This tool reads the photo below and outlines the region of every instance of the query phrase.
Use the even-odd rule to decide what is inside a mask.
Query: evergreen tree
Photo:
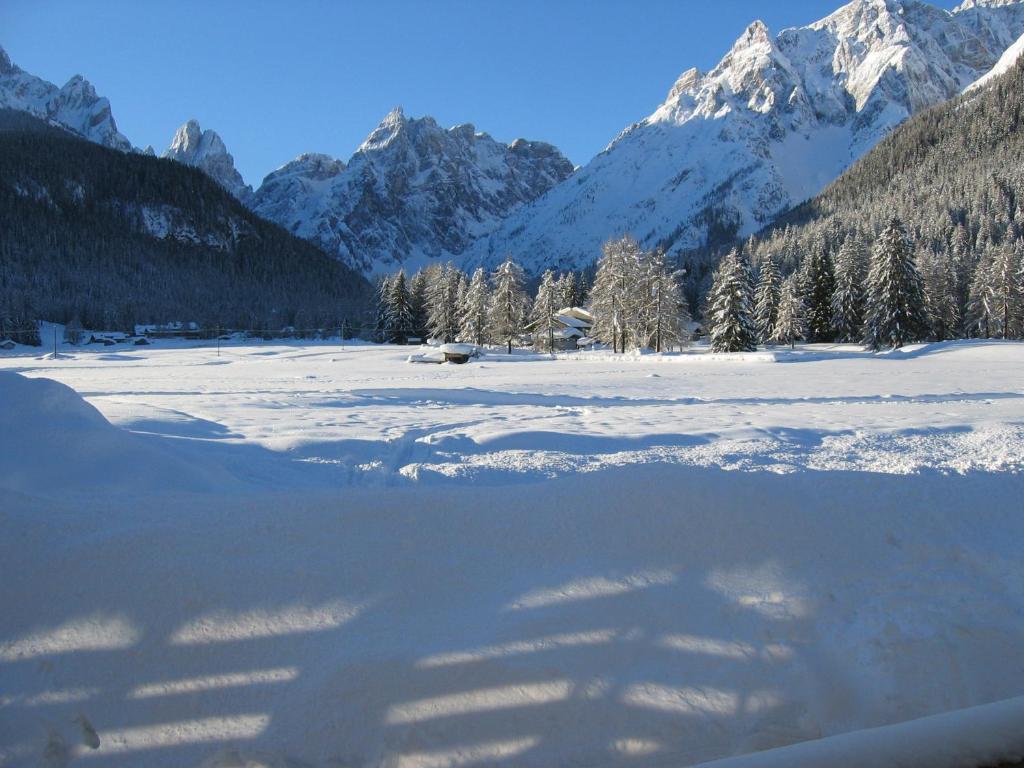
[[[378,278],[375,293],[375,309],[374,334],[376,341],[383,342],[387,340],[388,334],[388,312],[391,282],[392,278],[388,275],[383,275]]]
[[[866,322],[864,344],[871,349],[877,350],[887,347],[898,348],[908,343],[922,339],[928,332],[922,281],[902,224],[897,217],[893,217],[882,232],[875,245],[867,281]]]
[[[986,257],[980,260],[972,276],[969,292],[968,309],[968,335],[991,339],[995,320],[995,267],[993,254],[989,253]]]
[[[428,314],[427,310],[428,304],[428,275],[423,269],[415,274],[410,283],[410,308],[412,316],[411,325],[412,335],[424,341],[428,334]]]
[[[474,273],[460,303],[460,340],[482,346],[487,340],[489,306],[490,298],[487,274],[483,268],[478,268]]]
[[[660,353],[666,348],[684,342],[688,337],[686,326],[690,319],[689,309],[679,283],[684,272],[671,270],[666,263],[664,252],[659,249],[645,256],[644,263],[646,277],[644,281],[647,303],[643,313],[646,318],[645,344]]]
[[[919,260],[924,290],[926,309],[932,338],[939,342],[954,338],[960,323],[957,294],[957,279],[953,263],[933,252],[925,252]]]
[[[406,344],[409,336],[413,334],[413,314],[410,293],[407,284],[405,273],[403,268],[391,279],[387,294],[385,317],[385,327],[389,342],[397,344]]]
[[[756,334],[751,309],[751,283],[749,269],[743,256],[735,248],[723,260],[715,274],[709,300],[709,314],[711,347],[714,352],[752,351],[756,349]]]
[[[808,339],[813,342],[831,342],[834,338],[832,323],[833,310],[832,303],[835,286],[834,270],[831,257],[824,242],[818,241],[813,247],[807,260],[804,276],[805,282],[805,298]]]
[[[433,265],[429,268],[427,293],[428,305],[428,327],[431,337],[446,343],[454,342],[459,332],[459,307],[458,300],[461,281],[459,271],[450,264]]]
[[[777,344],[789,344],[791,348],[795,346],[795,341],[804,338],[806,333],[805,310],[797,277],[793,274],[783,282],[780,294],[778,314],[773,330],[771,341]]]
[[[573,272],[568,272],[561,275],[556,282],[556,290],[559,298],[560,308],[568,308],[579,306],[579,298],[577,294],[577,284],[575,276]]]
[[[494,342],[507,344],[508,354],[511,354],[513,342],[523,333],[527,311],[527,300],[524,288],[525,279],[522,268],[509,257],[493,274],[492,281],[494,287],[490,307],[490,336]]]
[[[773,256],[769,253],[761,263],[758,281],[754,296],[754,319],[759,341],[766,343],[771,339],[777,317],[782,280]]]
[[[533,335],[534,347],[539,351],[554,352],[554,332],[557,326],[554,318],[562,305],[558,282],[551,270],[546,270],[543,275],[531,310],[529,328]]]
[[[1016,249],[1012,243],[1006,243],[995,252],[991,270],[992,292],[992,316],[994,323],[993,331],[996,336],[1003,339],[1017,338],[1021,333],[1020,317],[1024,304],[1024,287],[1021,283],[1021,262],[1019,244]]]
[[[614,351],[625,351],[629,339],[635,346],[640,342],[634,332],[637,324],[637,305],[636,287],[638,280],[638,267],[641,261],[641,250],[638,243],[628,235],[616,240],[609,240],[602,246],[602,255],[597,264],[597,272],[590,296],[590,305],[595,317],[595,321],[592,332],[596,338],[605,343],[611,343]]]
[[[864,286],[867,268],[863,244],[858,235],[852,233],[845,238],[838,252],[835,267],[835,288],[831,303],[832,318],[831,322],[835,340],[846,343],[860,342],[863,338],[865,290]]]

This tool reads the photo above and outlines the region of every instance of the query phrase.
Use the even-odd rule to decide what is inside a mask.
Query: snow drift
[[[168,449],[110,424],[99,411],[68,386],[49,379],[32,379],[7,371],[0,371],[0,469],[0,487],[24,493],[89,490],[112,488],[128,492],[183,490],[208,491],[225,479],[198,465],[184,461]]]

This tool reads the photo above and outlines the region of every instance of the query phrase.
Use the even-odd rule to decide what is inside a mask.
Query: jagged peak
[[[703,74],[698,68],[692,67],[681,74],[674,83],[667,96],[666,101],[674,101],[679,95],[692,88],[699,82]]]
[[[79,94],[83,98],[91,100],[96,100],[99,98],[93,85],[85,78],[79,74],[75,74],[70,78],[60,90],[65,93],[72,93]]]
[[[1018,4],[1023,0],[963,0],[953,11],[954,14],[964,11],[976,8],[989,8],[1004,7]]]
[[[8,74],[12,72],[16,69],[5,50],[0,45],[0,74]]]
[[[733,45],[733,50],[749,48],[749,47],[763,44],[772,45],[773,43],[768,27],[762,20],[754,20],[746,29]]]

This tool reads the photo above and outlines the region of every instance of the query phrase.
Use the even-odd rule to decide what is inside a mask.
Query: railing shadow
[[[1011,587],[1021,574],[1016,550],[1024,525],[1010,500],[1024,488],[1019,476],[895,477],[849,472],[804,473],[780,477],[675,467],[630,468],[497,491],[472,487],[353,489],[317,497],[188,495],[135,501],[113,496],[55,501],[2,496],[0,534],[4,589],[0,595],[0,762],[7,766],[236,766],[240,765],[387,766],[677,766],[974,703],[1024,691],[1024,673],[1016,662],[1023,626],[1005,618],[1024,609]],[[930,659],[927,690],[918,690],[921,659]],[[850,507],[840,500],[869,497],[872,503]]]

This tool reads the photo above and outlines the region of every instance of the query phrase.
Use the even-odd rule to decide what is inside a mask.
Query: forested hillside
[[[918,266],[925,280],[935,335],[1018,335],[1023,329],[1012,325],[1021,321],[1021,261],[1024,239],[1024,65],[1019,64],[987,88],[977,90],[917,115],[899,128],[821,194],[791,211],[748,243],[746,250],[753,264],[762,264],[770,254],[784,273],[816,263],[815,270],[829,272],[843,261],[843,244],[850,253],[867,250],[894,215],[904,223],[914,247]]]
[[[362,311],[371,288],[363,278],[309,243],[254,215],[200,171],[168,160],[112,150],[83,140],[24,114],[0,110],[0,320],[7,330],[23,327],[37,319],[80,322],[84,327],[123,328],[137,322],[195,321],[206,326],[265,328],[334,326]]]

